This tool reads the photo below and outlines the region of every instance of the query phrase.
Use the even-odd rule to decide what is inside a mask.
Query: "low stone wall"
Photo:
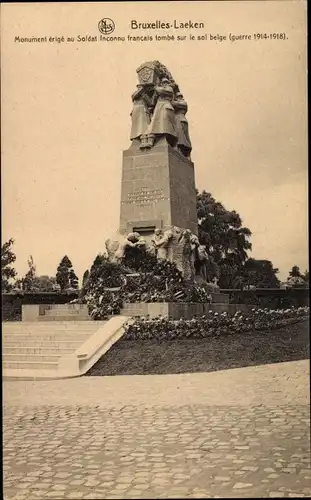
[[[21,321],[22,317],[22,305],[58,304],[66,304],[79,297],[79,291],[76,292],[61,293],[57,292],[45,292],[35,293],[31,292],[17,293],[10,293],[2,294],[2,321]]]
[[[286,309],[292,307],[301,307],[309,305],[309,289],[278,289],[236,290],[227,290],[221,289],[220,293],[225,294],[229,297],[230,309],[234,311],[238,304],[240,310],[244,310],[245,305],[247,308],[256,306],[261,308],[278,309]],[[66,304],[79,297],[79,291],[67,293],[51,292],[31,293],[33,292],[2,294],[2,320],[7,321],[20,321],[22,317],[22,305],[57,304]],[[162,303],[153,303],[151,307],[155,310],[159,306],[161,311],[165,308]],[[224,304],[213,304],[212,308],[216,307],[221,308]],[[204,314],[201,312],[195,312],[195,315]],[[225,302],[222,297],[220,302]],[[163,311],[159,314],[163,315]],[[130,304],[131,308],[134,305]]]
[[[42,321],[83,321],[87,320],[90,321],[91,319],[88,313],[88,308],[86,304],[75,304],[39,304],[35,305],[23,304],[22,307],[22,321],[29,321],[33,322]]]
[[[181,319],[179,318],[189,319],[206,314],[210,311],[222,313],[223,312],[234,313],[238,311],[247,312],[252,306],[241,304],[211,303],[190,303],[182,302],[170,303],[166,302],[160,303],[144,303],[141,302],[137,303],[126,303],[121,311],[121,315],[127,315],[133,317],[149,316],[150,319],[155,318],[160,316],[165,317],[169,317],[173,319]]]
[[[46,313],[44,312],[49,309],[50,305],[46,304],[23,304],[22,307],[22,321],[32,321],[30,322],[38,321],[40,316],[42,316]]]

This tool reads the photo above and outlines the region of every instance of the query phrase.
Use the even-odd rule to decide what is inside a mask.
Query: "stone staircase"
[[[68,313],[68,305],[63,307],[47,307],[46,311],[53,311],[48,321],[40,321],[39,316],[45,316],[45,310],[36,306],[23,306],[23,315],[35,319],[18,322],[2,322],[2,372],[3,378],[16,379],[51,379],[77,377],[84,374],[108,351],[113,344],[121,338],[125,331],[126,325],[134,321],[127,316],[117,315],[105,321],[80,320],[80,316],[86,311],[69,313],[70,320],[63,321],[63,313]],[[80,310],[78,306],[69,309]]]
[[[4,370],[58,370],[58,366],[60,358],[73,353],[87,341],[105,322],[98,322],[72,321],[66,322],[53,320],[53,321],[42,323],[38,322],[13,322],[3,323],[2,334],[2,365]]]

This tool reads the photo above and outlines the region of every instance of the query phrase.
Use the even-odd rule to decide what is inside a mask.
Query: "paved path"
[[[103,377],[89,377],[59,381],[4,381],[4,474],[5,500],[34,500],[38,498],[52,498],[61,500],[69,498],[93,499],[150,498],[215,498],[284,497],[311,496],[309,425],[309,361],[298,361],[204,374]]]

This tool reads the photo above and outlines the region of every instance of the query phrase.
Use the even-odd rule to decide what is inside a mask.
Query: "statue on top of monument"
[[[136,91],[132,94],[133,108],[131,114],[132,121],[131,134],[130,136],[131,140],[138,139],[145,133],[148,126],[151,120],[152,112],[152,95],[149,94],[152,92],[152,88],[149,84],[145,85],[138,84]]]
[[[186,117],[188,106],[181,93],[179,87],[166,67],[158,61],[151,61],[143,64],[136,70],[139,78],[139,84],[132,96],[133,108],[131,115],[132,121],[132,125],[130,137],[133,143],[139,141],[139,149],[151,149],[160,138],[164,137],[169,144],[187,158],[190,158],[190,153],[192,148],[189,135],[188,124]]]
[[[163,78],[159,84],[154,89],[157,96],[157,102],[150,123],[147,128],[147,147],[153,147],[155,136],[165,136],[172,147],[176,146],[177,140],[176,119],[172,102],[174,95],[174,91],[167,78]]]
[[[192,147],[189,134],[188,122],[186,116],[188,106],[181,93],[177,91],[176,95],[176,99],[172,103],[175,111],[176,119],[177,141],[177,146],[180,151],[185,157],[189,158],[191,153]]]

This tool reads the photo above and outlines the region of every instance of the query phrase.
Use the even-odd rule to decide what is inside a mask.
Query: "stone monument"
[[[143,64],[137,69],[138,81],[137,87],[132,96],[131,127],[130,135],[131,145],[123,154],[121,193],[120,223],[118,232],[105,242],[109,260],[120,263],[128,250],[133,249],[145,248],[159,259],[174,262],[186,280],[207,285],[206,265],[208,256],[198,237],[194,164],[191,160],[191,143],[187,118],[188,105],[178,85],[166,67],[158,61],[151,61]],[[209,283],[210,291],[219,291],[219,287],[214,283]]]
[[[201,245],[198,236],[194,163],[191,160],[191,143],[187,118],[188,105],[178,85],[166,67],[157,60],[142,64],[137,70],[138,84],[132,95],[131,128],[130,134],[131,146],[123,152],[120,220],[119,231],[105,242],[109,259],[114,262],[121,262],[126,253],[144,248],[161,260],[174,262],[186,281],[195,282],[201,286],[206,286],[211,293],[212,301],[219,310],[229,310],[229,296],[219,293],[218,284],[207,277],[208,255],[205,246]],[[203,303],[198,309],[195,303],[191,308],[180,302],[175,312],[178,317],[192,315],[198,310],[201,315],[205,311]],[[141,305],[131,305],[128,312],[137,314]],[[175,305],[171,304],[168,309],[170,315]],[[157,308],[155,304],[144,304],[145,308],[151,306]],[[186,315],[182,312],[188,307],[189,311]],[[209,309],[212,304],[204,304]]]

